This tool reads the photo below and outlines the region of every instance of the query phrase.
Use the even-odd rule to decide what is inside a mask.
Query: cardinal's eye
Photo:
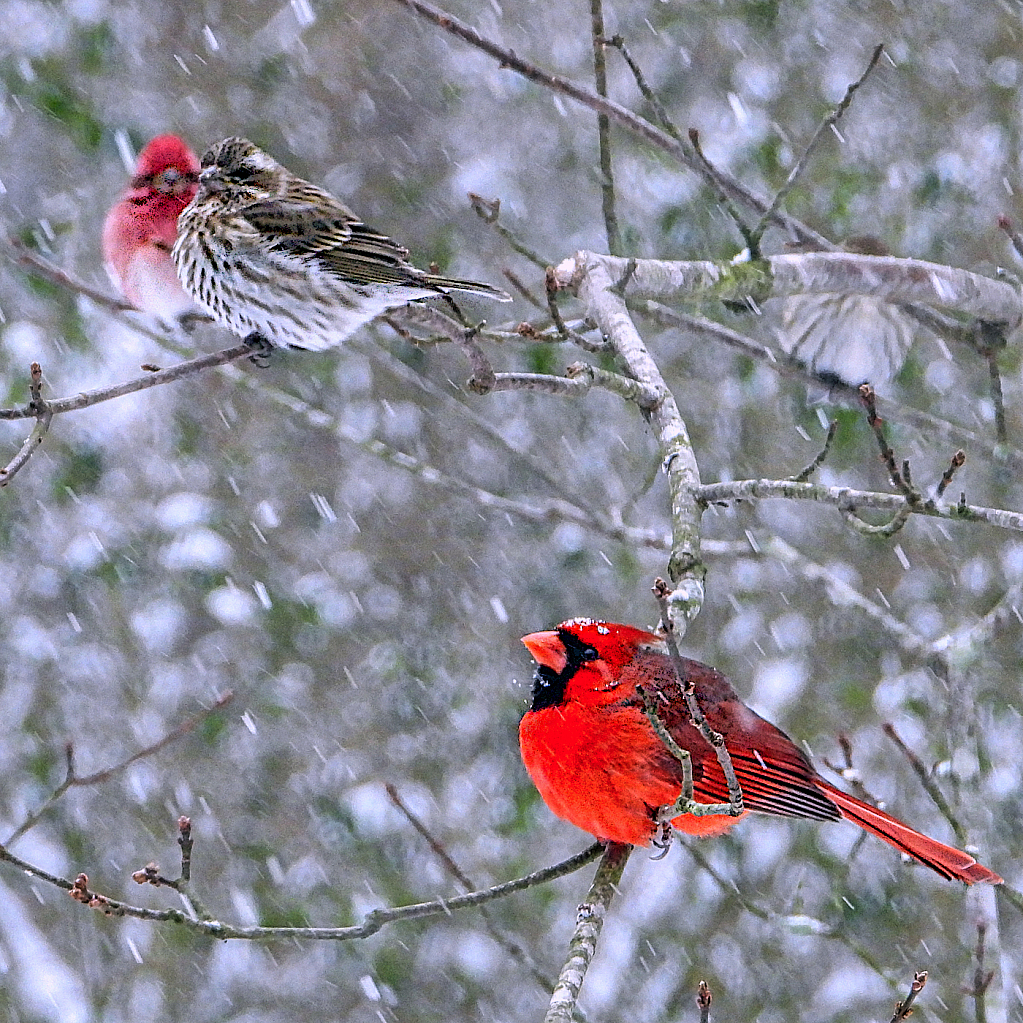
[[[598,652],[592,647],[587,647],[582,652],[581,658],[584,663],[598,659]]]

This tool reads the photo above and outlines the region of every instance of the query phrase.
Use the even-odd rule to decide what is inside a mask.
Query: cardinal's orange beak
[[[567,658],[565,647],[557,631],[545,631],[530,634],[522,637],[522,641],[538,664],[552,669],[556,674],[560,674],[566,666]]]

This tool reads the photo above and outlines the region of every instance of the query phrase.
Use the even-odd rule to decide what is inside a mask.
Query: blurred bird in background
[[[139,155],[134,177],[125,192],[108,213],[103,227],[102,246],[105,263],[113,283],[126,300],[140,310],[171,322],[196,308],[178,280],[170,253],[176,238],[178,217],[195,195],[200,167],[197,157],[178,136],[167,134],[152,139]]]
[[[453,290],[510,302],[508,294],[489,284],[440,276],[422,271],[407,261],[408,250],[363,223],[347,206],[326,191],[294,175],[251,141],[235,137],[218,142],[203,156],[198,194],[182,215],[173,255],[180,281],[194,300],[233,332],[257,346],[266,343],[315,351],[339,345],[361,326],[386,311],[420,299],[444,296]]]
[[[913,342],[917,323],[898,306],[873,296],[833,293],[791,295],[782,301],[777,336],[780,347],[828,383],[839,382],[853,386],[868,382],[876,388],[883,388],[897,375]],[[842,247],[848,252],[874,256],[892,255],[883,242],[873,236],[855,236],[846,240]]]

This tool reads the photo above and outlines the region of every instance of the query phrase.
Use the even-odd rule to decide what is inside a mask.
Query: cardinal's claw
[[[674,836],[674,832],[669,822],[665,821],[659,823],[658,834],[652,841],[651,845],[659,851],[651,856],[651,859],[656,861],[665,858],[670,850]]]

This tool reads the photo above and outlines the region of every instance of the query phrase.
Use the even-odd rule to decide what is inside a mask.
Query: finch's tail
[[[479,294],[501,302],[512,301],[512,297],[501,289],[485,283],[451,278],[435,275],[428,275],[426,279],[427,283],[443,292],[454,291]]]
[[[845,793],[825,782],[818,782],[846,819],[858,825],[946,878],[973,884],[978,882],[1003,883],[1001,877],[975,860],[971,855],[921,834],[890,815]]]

